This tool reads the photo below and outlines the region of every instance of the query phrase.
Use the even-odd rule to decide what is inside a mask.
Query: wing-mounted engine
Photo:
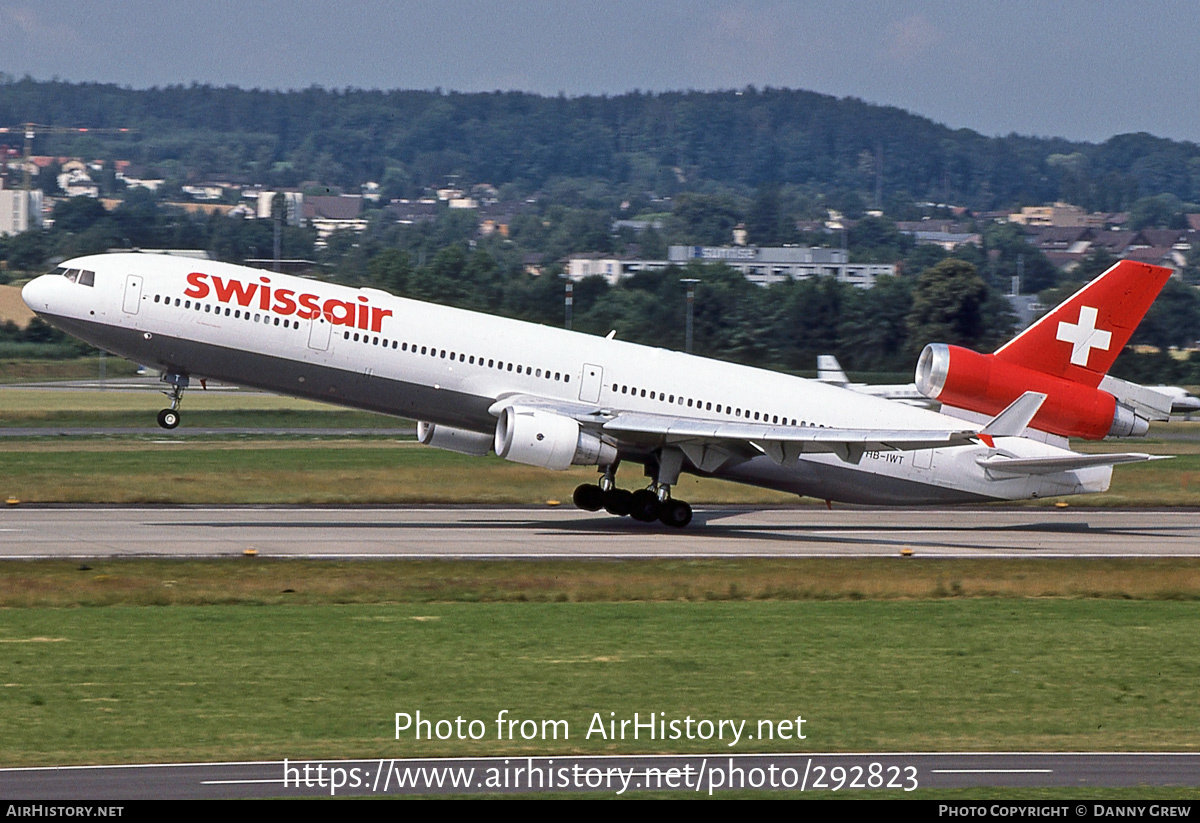
[[[1108,436],[1120,437],[1145,435],[1149,427],[1149,421],[1106,391],[1000,359],[991,354],[981,354],[961,347],[940,343],[927,345],[919,358],[915,376],[916,386],[923,395],[947,405],[986,415],[996,415],[1024,393],[1030,391],[1044,394],[1048,397],[1030,424],[1032,428],[1063,436],[1098,440]]]
[[[499,456],[512,461],[555,470],[564,470],[573,465],[611,465],[618,457],[614,446],[582,428],[577,421],[569,417],[542,410],[509,405],[500,411],[494,439],[494,449]]]
[[[421,444],[472,456],[486,456],[492,446],[494,438],[491,434],[478,432],[422,422],[417,422],[417,438]]]

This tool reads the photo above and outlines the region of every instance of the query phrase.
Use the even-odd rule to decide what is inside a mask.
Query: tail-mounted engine
[[[1024,393],[1030,391],[1046,394],[1048,398],[1030,424],[1032,428],[1064,436],[1098,440],[1108,436],[1142,436],[1149,428],[1148,420],[1117,401],[1113,395],[1097,388],[1001,360],[990,354],[981,354],[961,347],[938,343],[927,345],[919,358],[915,378],[917,388],[923,395],[947,405],[987,415],[996,415]]]

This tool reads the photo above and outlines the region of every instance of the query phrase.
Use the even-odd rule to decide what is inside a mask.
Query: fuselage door
[[[133,314],[137,314],[140,306],[142,291],[143,277],[139,275],[131,275],[127,277],[123,300],[123,309],[126,313]]]
[[[603,370],[601,366],[590,364],[584,364],[579,395],[579,399],[584,402],[599,402],[600,393],[603,380]]]
[[[319,314],[311,320],[309,339],[308,345],[311,349],[319,351],[324,351],[328,350],[331,335],[332,325],[323,314]]]

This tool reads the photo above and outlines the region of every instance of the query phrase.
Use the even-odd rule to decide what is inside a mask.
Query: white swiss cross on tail
[[[1076,366],[1087,367],[1091,349],[1096,348],[1106,352],[1109,348],[1112,336],[1111,332],[1096,328],[1098,309],[1088,306],[1080,307],[1079,321],[1076,325],[1065,321],[1059,321],[1056,337],[1057,340],[1071,343],[1073,347],[1070,362]]]

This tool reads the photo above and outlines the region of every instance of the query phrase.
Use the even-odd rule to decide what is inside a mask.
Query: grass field
[[[241,438],[216,442],[201,438],[0,439],[0,493],[31,502],[318,503],[542,503],[550,499],[568,500],[575,485],[596,479],[596,470],[584,467],[557,473],[489,457],[478,459],[395,440],[283,439]],[[1196,505],[1200,500],[1200,454],[1188,454],[1171,460],[1117,467],[1109,494],[1069,497],[1071,505]],[[799,504],[796,496],[684,475],[676,488],[679,497],[696,503]]]
[[[738,751],[1196,750],[1200,711],[1194,691],[1200,669],[1193,603],[1002,599],[882,602],[518,603],[283,606],[131,607],[13,610],[0,621],[0,649],[6,659],[0,759],[6,764],[232,759],[699,751],[722,748],[705,741],[656,742],[584,738],[594,712],[628,717],[666,711],[668,718],[806,719],[807,741],[742,741]],[[564,740],[417,741],[407,734],[395,740],[394,713],[420,710],[423,717],[480,719],[491,725],[502,708],[518,719],[567,720],[572,734]]]
[[[79,438],[3,438],[0,443],[0,494],[38,502],[314,503],[393,503],[442,502],[541,503],[551,499],[567,500],[575,484],[595,479],[595,471],[583,467],[559,474],[491,458],[472,458],[369,435],[372,429],[411,426],[409,421],[263,393],[189,391],[185,399],[184,426],[170,435]],[[1175,460],[1116,467],[1110,493],[1070,498],[1071,505],[1195,505],[1200,502],[1200,441],[1191,440],[1200,424],[1174,423],[1154,427],[1159,437],[1134,442],[1076,443],[1081,450],[1134,450],[1180,455]],[[0,387],[0,427],[146,427],[164,400],[158,393],[44,390]],[[794,496],[733,484],[684,476],[676,493],[695,503],[787,504],[800,502]],[[218,438],[187,436],[188,428],[338,428],[362,431],[363,439],[244,436]]]

